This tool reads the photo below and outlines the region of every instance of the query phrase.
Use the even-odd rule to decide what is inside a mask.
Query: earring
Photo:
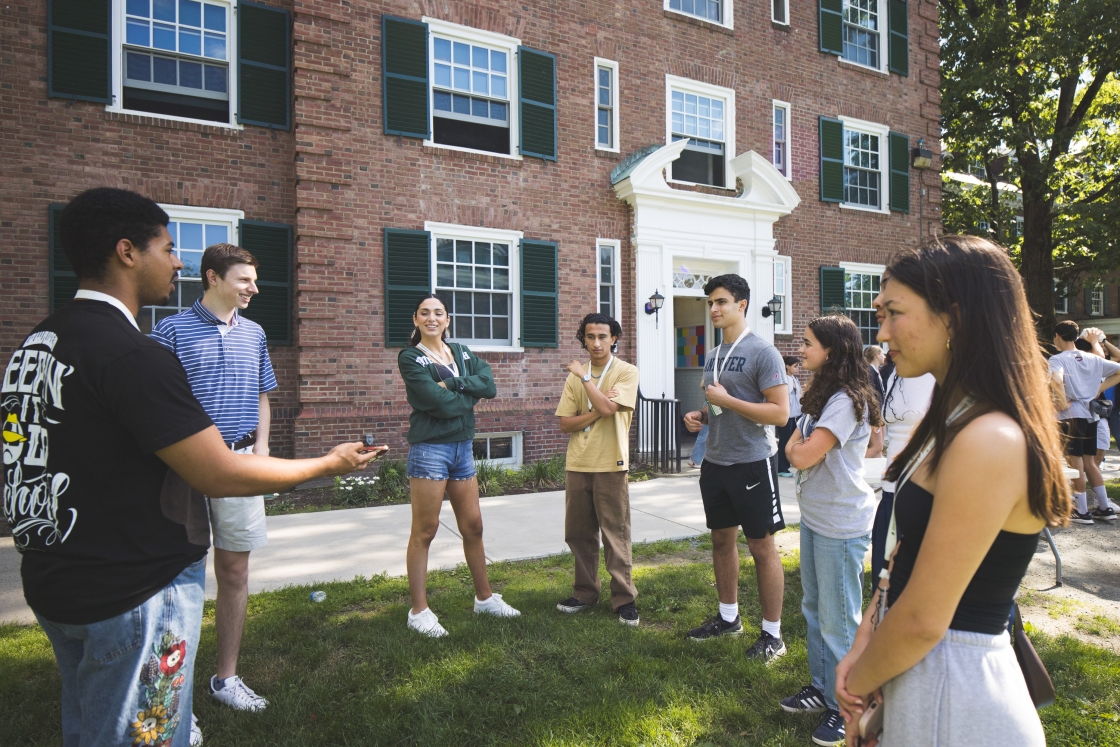
[[[951,338],[948,338],[946,342],[946,346],[947,350],[951,350]]]

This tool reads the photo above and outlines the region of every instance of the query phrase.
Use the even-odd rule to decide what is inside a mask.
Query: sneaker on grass
[[[192,712],[191,717],[191,722],[189,740],[190,747],[200,747],[203,743],[203,737],[202,732],[197,722],[197,718]]]
[[[801,689],[797,694],[781,699],[780,704],[783,710],[792,713],[816,713],[826,710],[826,705],[823,693],[812,685],[808,685]]]
[[[569,614],[577,613],[590,608],[592,604],[582,602],[573,596],[559,602],[556,606],[558,611]]]
[[[266,699],[258,695],[251,689],[236,675],[225,679],[221,687],[218,687],[219,679],[214,674],[210,681],[210,693],[216,700],[237,710],[258,712],[264,710],[269,703]]]
[[[620,606],[616,611],[618,613],[620,623],[630,626],[637,626],[639,623],[639,617],[634,602],[630,602]]]
[[[842,747],[845,743],[846,738],[844,722],[838,711],[833,709],[827,709],[812,735],[812,741],[816,744],[825,747]]]
[[[1071,511],[1070,521],[1074,523],[1085,524],[1090,525],[1094,523],[1093,516],[1090,512],[1079,513],[1076,508]]]
[[[737,616],[733,621],[729,622],[723,619],[718,612],[715,616],[700,626],[689,630],[687,636],[695,642],[707,640],[724,635],[739,635],[742,631],[741,616]]]
[[[480,601],[476,598],[474,604],[474,612],[477,614],[487,614],[499,617],[519,617],[521,613],[503,600],[501,594],[493,593],[486,601]]]
[[[434,638],[447,636],[448,632],[440,625],[436,616],[429,607],[418,614],[414,614],[411,610],[408,613],[407,626],[412,629],[426,636]]]
[[[762,631],[759,637],[746,652],[746,658],[753,660],[760,660],[768,664],[775,659],[786,653],[786,647],[782,639],[776,638],[765,631]]]
[[[1091,511],[1091,517],[1097,521],[1115,521],[1117,517],[1115,510],[1110,506],[1104,509],[1098,508]]]

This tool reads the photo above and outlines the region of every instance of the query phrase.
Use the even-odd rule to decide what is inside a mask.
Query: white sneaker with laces
[[[192,712],[191,717],[191,722],[189,742],[190,747],[200,747],[203,743],[203,737],[202,732],[197,723],[197,718]]]
[[[266,699],[258,695],[251,689],[236,675],[226,679],[224,686],[218,690],[216,686],[216,674],[210,680],[210,691],[212,696],[220,702],[237,710],[258,712],[264,710],[268,704]]]
[[[436,638],[447,636],[448,632],[440,625],[436,616],[429,607],[418,614],[415,614],[410,610],[408,614],[407,626],[412,629],[420,633],[429,637]]]
[[[479,601],[476,596],[474,604],[474,612],[477,614],[488,614],[500,617],[519,617],[521,613],[503,600],[501,595],[497,593],[493,593],[486,601]]]

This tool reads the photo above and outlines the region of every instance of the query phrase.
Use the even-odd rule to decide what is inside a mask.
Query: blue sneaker
[[[842,747],[845,743],[846,738],[844,721],[837,710],[827,709],[812,735],[812,741],[816,744],[825,747]]]

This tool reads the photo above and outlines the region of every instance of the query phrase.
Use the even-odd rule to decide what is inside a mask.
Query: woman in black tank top
[[[884,477],[897,483],[894,511],[898,542],[890,568],[861,623],[854,647],[837,668],[837,698],[846,721],[848,744],[858,744],[859,719],[870,701],[882,701],[882,742],[890,747],[928,745],[1045,745],[1043,733],[1005,629],[1013,600],[1044,526],[1063,524],[1070,514],[1070,493],[1056,455],[1062,452],[1047,385],[1046,365],[1039,351],[1020,276],[1001,247],[977,237],[946,236],[895,256],[886,270],[876,305],[881,326],[877,340],[887,343],[899,377],[908,378],[931,373],[938,381],[928,413]],[[884,593],[890,611],[880,617],[875,608]]]

